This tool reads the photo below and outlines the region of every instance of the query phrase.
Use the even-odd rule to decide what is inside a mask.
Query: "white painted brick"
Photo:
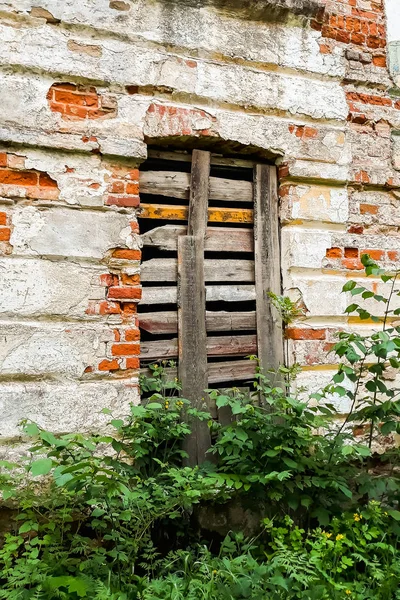
[[[14,438],[21,434],[19,424],[22,419],[31,419],[44,428],[57,433],[76,431],[98,430],[104,428],[111,418],[107,415],[101,414],[101,410],[106,407],[114,411],[116,415],[129,414],[129,404],[138,402],[138,391],[133,380],[132,387],[116,382],[111,383],[105,382],[77,383],[72,382],[54,383],[38,383],[34,382],[24,383],[3,383],[0,387],[0,412],[2,416],[0,427],[0,438]]]
[[[283,227],[281,231],[282,255],[282,263],[287,268],[295,267],[312,268],[320,269],[322,266],[322,262],[325,257],[327,248],[331,248],[331,233],[328,231],[320,231],[311,229],[307,230],[303,230],[292,227]]]
[[[22,324],[18,323],[0,323],[0,371],[3,376],[13,376],[17,375],[58,377],[63,376],[77,378],[81,377],[88,366],[94,367],[105,357],[106,344],[114,340],[113,329],[99,326],[81,326],[73,324],[53,323]]]
[[[129,216],[113,211],[102,212],[98,211],[83,211],[59,208],[41,209],[31,206],[16,207],[12,214],[12,220],[13,230],[10,242],[14,250],[14,254],[60,256],[96,259],[102,259],[108,250],[118,247],[136,248],[136,241],[131,231]]]
[[[74,318],[84,318],[89,299],[104,298],[105,290],[95,283],[99,275],[105,271],[104,266],[83,266],[70,262],[51,261],[38,259],[10,258],[0,258],[0,315],[20,315],[25,316],[62,315]]]
[[[281,203],[281,211],[283,220],[295,220],[316,221],[336,223],[346,223],[349,213],[349,206],[348,193],[346,188],[324,186],[310,185],[305,185],[290,186],[288,190],[288,194],[283,197]]]

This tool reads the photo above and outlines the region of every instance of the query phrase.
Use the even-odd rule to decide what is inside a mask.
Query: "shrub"
[[[390,305],[396,294],[397,274],[386,274],[368,257],[362,258],[368,274],[377,277],[392,290],[385,297],[348,281],[344,290],[385,306],[383,318],[353,303],[346,311],[377,323],[378,330],[370,335],[341,332],[333,351],[342,361],[329,387],[310,398],[287,392],[287,385],[272,387],[266,375],[257,372],[253,393],[208,391],[218,408],[229,407],[233,420],[223,427],[208,414],[192,409],[180,395],[179,382],[166,379],[166,365],[152,365],[152,376],[142,381],[142,388],[150,397],[123,419],[110,417],[109,433],[100,435],[69,434],[57,437],[30,422],[23,423],[24,434],[34,439],[28,458],[17,464],[2,462],[0,483],[4,501],[17,513],[11,532],[6,534],[0,552],[0,597],[10,600],[41,599],[137,600],[328,599],[344,598],[386,600],[400,598],[400,564],[398,539],[400,532],[398,450],[393,446],[375,451],[382,436],[399,432],[397,388],[387,384],[386,373],[399,367],[400,329],[394,321],[400,311]],[[184,466],[183,441],[190,430],[188,417],[208,421],[213,440],[209,462],[195,468]],[[234,508],[241,518],[252,516],[253,527],[242,526],[228,533],[212,522],[216,514],[225,523]],[[334,395],[349,397],[353,409],[342,423],[329,399]],[[355,444],[352,429],[355,423],[366,434]],[[293,371],[282,367],[287,384]]]

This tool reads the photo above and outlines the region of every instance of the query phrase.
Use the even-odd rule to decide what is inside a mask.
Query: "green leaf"
[[[25,522],[20,526],[19,531],[20,534],[25,533],[32,531],[32,530],[37,531],[40,525],[36,522],[30,520]]]
[[[283,576],[279,575],[274,575],[276,576],[271,577],[270,581],[272,585],[275,585],[280,587],[286,590],[287,592],[289,589],[286,580]]]
[[[383,424],[380,429],[381,429],[381,433],[384,435],[386,435],[396,430],[397,424],[395,421],[391,420],[384,423]]]
[[[388,509],[387,511],[390,516],[397,521],[400,521],[400,511],[396,510]]]
[[[320,525],[325,526],[329,525],[330,519],[330,514],[328,510],[322,507],[320,507],[313,511],[312,516],[316,517],[318,520]]]
[[[345,309],[346,314],[347,313],[350,313],[355,311],[360,307],[356,304],[354,303],[350,305]]]
[[[158,410],[163,408],[162,404],[156,402],[152,402],[148,404],[146,404],[146,409],[154,410]]]
[[[342,290],[343,292],[347,292],[350,291],[356,287],[356,282],[351,280],[352,281],[348,281],[343,287]]]
[[[112,421],[111,419],[111,424],[117,429],[121,428],[124,424],[124,421],[121,419],[113,419]]]
[[[25,433],[28,435],[33,437],[39,435],[39,430],[38,426],[34,423],[28,423],[24,428]]]
[[[42,458],[44,459],[39,459],[35,461],[31,464],[30,471],[31,472],[33,476],[45,475],[49,473],[51,470],[53,465],[53,461],[51,459],[47,458]]]
[[[283,462],[290,468],[296,469],[298,467],[298,463],[289,458],[285,457],[282,458]]]

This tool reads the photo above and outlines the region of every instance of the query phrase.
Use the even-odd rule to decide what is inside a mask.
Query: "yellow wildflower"
[[[214,575],[218,573],[218,571],[214,569],[212,572]]]
[[[348,589],[344,592],[348,595],[351,595],[352,594],[351,590]]]
[[[356,513],[353,515],[354,521],[358,522],[359,521],[363,518],[361,514]]]
[[[323,530],[322,535],[329,539],[332,535],[332,533],[329,533],[324,531]]]
[[[384,514],[386,516],[388,516],[388,512],[385,511]]]
[[[342,534],[337,534],[336,539],[336,541],[342,541],[340,540],[344,539],[345,536]]]

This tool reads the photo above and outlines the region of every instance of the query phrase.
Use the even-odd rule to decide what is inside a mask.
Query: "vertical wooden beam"
[[[267,294],[270,290],[277,295],[281,293],[280,244],[277,181],[277,174],[275,166],[259,164],[254,167],[254,237],[257,327],[257,338],[258,354],[261,370],[265,375],[269,369],[276,369],[283,361],[283,339],[282,324],[279,314],[272,304]]]
[[[178,237],[178,333],[179,377],[182,383],[182,396],[191,402],[192,407],[202,410],[209,408],[204,391],[208,387],[207,364],[206,309],[206,298],[204,274],[204,248],[206,231],[209,188],[210,154],[206,152],[195,150],[192,159],[191,182],[188,225],[188,235]],[[191,467],[206,460],[206,453],[211,445],[210,433],[206,422],[195,420],[192,424],[192,434],[187,437],[184,447],[189,456],[188,463]]]

